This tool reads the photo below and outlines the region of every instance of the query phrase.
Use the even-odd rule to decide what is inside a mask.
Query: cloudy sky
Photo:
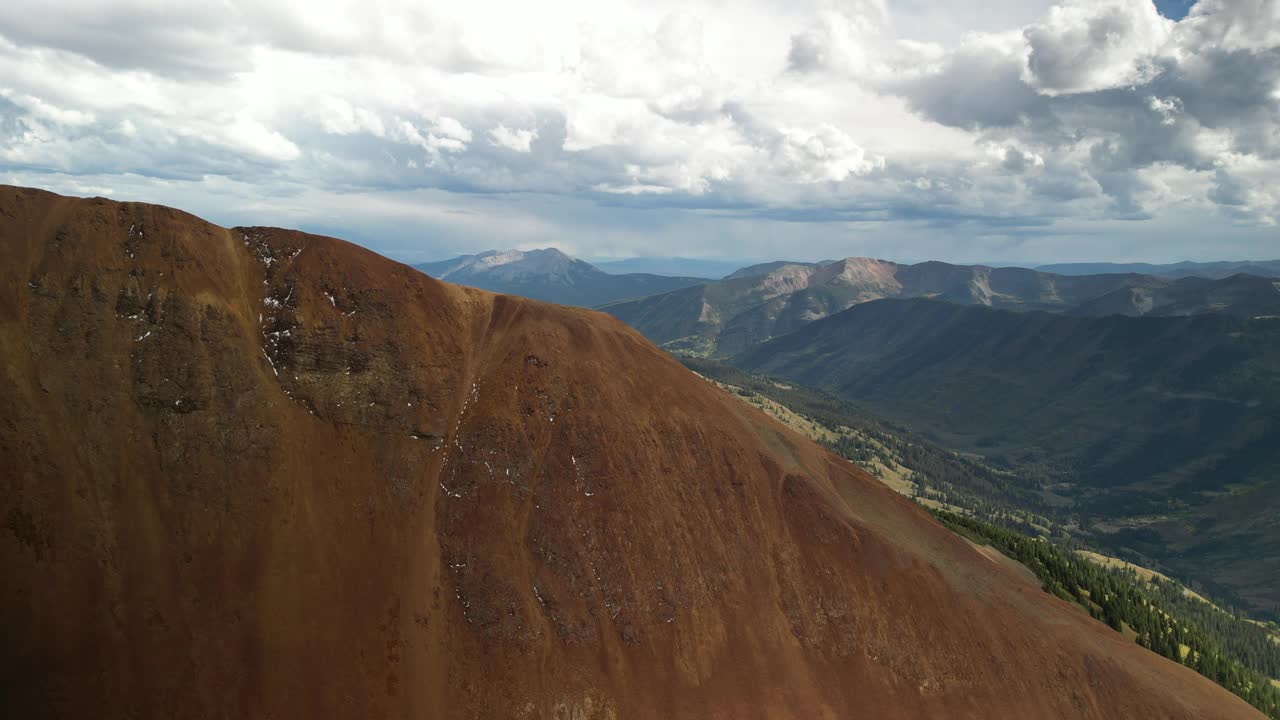
[[[899,260],[1011,261],[1234,259],[1280,257],[1280,0],[1067,0],[1059,4],[1029,0],[720,0],[571,0],[567,2],[410,2],[403,0],[206,0],[10,0],[0,4],[0,182],[178,206],[223,224],[285,225],[342,236],[408,262],[491,248],[556,246],[582,256],[669,255],[808,259],[865,254]]]

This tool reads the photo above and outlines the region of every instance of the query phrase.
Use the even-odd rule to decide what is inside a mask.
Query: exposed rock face
[[[0,550],[6,581],[0,596],[0,693],[14,717],[497,718],[1249,718],[1251,708],[1192,672],[1149,653],[1041,591],[1007,564],[989,559],[876,481],[696,377],[611,317],[450,286],[341,241],[268,228],[223,229],[165,207],[63,198],[35,190],[0,188],[0,369]]]

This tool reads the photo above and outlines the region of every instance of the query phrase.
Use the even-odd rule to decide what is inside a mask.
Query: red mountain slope
[[[0,692],[13,717],[276,718],[1253,718],[1254,710],[1201,677],[1138,647],[1045,593],[1006,563],[986,557],[871,478],[696,377],[607,315],[456,288],[339,240],[274,229],[223,229],[164,207],[65,198],[34,190],[0,187],[0,468],[0,555],[6,580],[0,593]]]

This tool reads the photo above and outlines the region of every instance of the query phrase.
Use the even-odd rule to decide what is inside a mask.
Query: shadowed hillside
[[[1071,311],[1071,314],[1101,316],[1115,314],[1135,316],[1183,316],[1203,314],[1227,314],[1245,317],[1259,317],[1280,316],[1280,281],[1271,278],[1240,274],[1217,280],[1194,277],[1181,278],[1167,285],[1123,288],[1082,304]]]
[[[885,417],[927,433],[949,447],[973,451],[1014,466],[1047,465],[1056,471],[1049,490],[1116,546],[1143,553],[1247,602],[1253,610],[1272,614],[1280,601],[1280,528],[1273,514],[1259,511],[1280,502],[1280,321],[1209,315],[1188,318],[1066,317],[1041,313],[1013,313],[924,300],[884,301],[857,306],[763,345],[735,360],[742,367],[830,390]]]
[[[1190,670],[1151,654],[1043,590],[1015,565],[995,561],[862,472],[702,380],[610,317],[452,286],[338,240],[269,228],[223,229],[167,208],[0,187],[0,238],[6,259],[0,304],[0,518],[3,703],[14,717],[821,718],[1253,718],[1256,711]]]

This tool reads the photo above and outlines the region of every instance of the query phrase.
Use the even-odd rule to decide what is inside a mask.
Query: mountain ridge
[[[1025,268],[951,265],[937,260],[907,265],[872,258],[853,257],[819,263],[772,263],[748,268],[719,282],[658,295],[611,303],[600,308],[630,323],[652,340],[674,352],[732,356],[770,338],[781,336],[859,303],[888,298],[932,298],[967,305],[1086,314],[1156,315],[1218,312],[1250,316],[1280,314],[1280,287],[1259,277],[1235,276],[1221,280],[1179,279],[1130,274],[1071,276],[1049,274]]]
[[[741,262],[714,258],[667,257],[639,256],[620,259],[588,259],[587,261],[599,269],[610,274],[642,273],[676,277],[701,277],[710,280],[721,279],[742,267]]]
[[[1143,650],[1043,591],[1010,565],[994,562],[875,480],[687,371],[632,330],[607,316],[449,285],[339,240],[272,228],[220,228],[167,208],[0,187],[0,239],[9,258],[0,289],[0,457],[5,467],[0,554],[10,582],[0,597],[5,703],[23,716],[340,717],[804,718],[842,716],[1255,718],[1253,709],[1195,673]]]
[[[1141,263],[1062,263],[1036,266],[1037,270],[1058,274],[1071,275],[1117,273],[1136,273],[1172,277],[1201,277],[1209,279],[1221,279],[1239,274],[1257,275],[1263,277],[1280,277],[1280,260],[1244,260],[1240,261],[1214,261],[1204,262],[1186,261],[1164,264]]]
[[[583,307],[591,307],[621,300],[662,293],[707,282],[705,278],[675,277],[645,273],[610,274],[584,261],[572,257],[555,248],[530,250],[493,250],[432,263],[421,263],[413,266],[434,277],[491,291],[517,295],[533,299]]]

